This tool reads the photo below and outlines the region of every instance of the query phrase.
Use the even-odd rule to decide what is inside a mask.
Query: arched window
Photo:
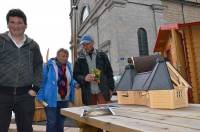
[[[139,28],[137,32],[138,38],[139,52],[140,56],[144,56],[149,55],[148,46],[147,32],[146,31],[144,28]]]
[[[88,6],[84,6],[81,13],[81,20],[80,18],[81,23],[83,23],[85,19],[89,16],[89,7]]]

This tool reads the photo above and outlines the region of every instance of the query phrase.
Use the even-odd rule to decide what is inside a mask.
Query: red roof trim
[[[160,30],[165,30],[178,29],[179,28],[179,24],[178,23],[176,24],[170,24],[162,25],[160,26]]]
[[[186,23],[182,23],[168,24],[162,25],[160,26],[160,30],[165,30],[178,29],[183,28],[189,26],[191,26],[200,25],[200,21],[196,22]]]
[[[189,26],[195,26],[199,25],[200,27],[200,21],[196,22],[194,22],[182,24],[178,24],[179,26],[179,28],[183,28]]]
[[[195,26],[199,25],[200,27],[200,21],[197,22],[185,23],[180,24],[182,23],[169,24],[161,25],[159,30],[158,33],[155,44],[154,48],[154,52],[158,52],[157,49],[158,51],[159,41],[161,38],[161,33],[174,29],[175,29],[175,30],[184,28],[190,26]]]

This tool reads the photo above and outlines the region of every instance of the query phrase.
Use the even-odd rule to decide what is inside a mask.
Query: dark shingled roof
[[[120,80],[116,88],[120,87],[122,91],[123,90],[131,90],[133,83],[134,76],[137,74],[135,70],[134,71],[134,66],[132,65],[127,65],[125,68],[125,70],[121,78],[120,79]]]
[[[132,91],[130,90],[138,91],[157,90],[166,90],[173,89],[173,84],[172,84],[170,76],[165,60],[159,56],[156,56],[156,60],[155,57],[154,55],[153,58],[150,59],[151,55],[150,57],[149,55],[147,60],[144,56],[140,58],[144,60],[138,61],[134,61],[134,64],[138,66],[137,62],[143,62],[143,65],[148,65],[147,67],[144,66],[143,68],[136,68],[132,65],[128,65],[125,69],[125,70],[117,86],[117,91]],[[148,62],[153,60],[153,62],[155,59],[156,61],[153,66],[148,64]],[[140,72],[137,71],[137,69],[139,69]],[[153,64],[152,62],[150,63]],[[150,69],[151,66],[152,68]]]

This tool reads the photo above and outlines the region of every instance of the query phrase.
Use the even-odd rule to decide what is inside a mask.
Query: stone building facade
[[[200,21],[200,0],[161,0],[162,2],[162,4],[165,8],[163,15],[164,15],[165,23],[185,23],[197,21]]]
[[[124,67],[127,63],[127,58],[134,56],[140,56],[153,54],[154,43],[155,43],[157,32],[160,25],[165,23],[184,22],[196,21],[200,20],[198,2],[193,0],[188,1],[184,0],[71,0],[71,11],[70,15],[72,28],[71,33],[72,34],[71,41],[72,60],[74,61],[78,53],[81,49],[79,42],[80,37],[85,34],[90,34],[94,38],[95,44],[95,48],[102,50],[107,53],[112,65],[113,69],[115,75],[121,74],[124,69]]]

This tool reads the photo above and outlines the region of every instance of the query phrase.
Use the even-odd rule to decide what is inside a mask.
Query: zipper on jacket
[[[14,87],[14,91],[13,94],[16,95],[16,89],[18,88]]]
[[[18,60],[17,67],[18,71],[17,69],[17,74],[15,75],[17,75],[15,83],[14,91],[13,94],[16,95],[17,89],[17,87],[16,87],[18,83],[19,79],[19,74],[20,70],[19,72],[20,68],[20,58],[19,60],[20,56],[20,48],[18,48]]]

